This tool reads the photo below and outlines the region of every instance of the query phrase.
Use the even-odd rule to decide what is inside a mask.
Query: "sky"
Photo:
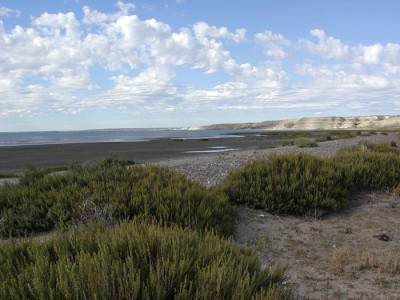
[[[222,123],[252,122],[305,117],[380,115],[400,115],[400,0],[214,0],[158,0],[128,1],[82,0],[0,0],[0,131],[76,130],[110,128],[186,127]]]

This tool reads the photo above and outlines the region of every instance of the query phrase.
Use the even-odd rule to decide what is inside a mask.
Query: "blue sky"
[[[202,1],[198,0],[136,1],[70,0],[58,1],[0,0],[0,131],[69,130],[104,128],[153,127],[180,127],[232,122],[248,122],[303,117],[400,114],[400,1],[342,0],[333,1],[289,0],[241,1],[230,0]]]

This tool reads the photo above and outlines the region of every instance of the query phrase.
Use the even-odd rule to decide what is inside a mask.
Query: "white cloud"
[[[362,97],[365,98],[373,97],[367,94],[358,94],[358,91],[385,90],[390,88],[399,86],[400,80],[399,76],[400,50],[400,44],[390,44],[384,45],[380,44],[351,46],[343,43],[338,39],[328,36],[321,30],[311,30],[311,35],[318,37],[319,43],[315,44],[308,40],[301,40],[300,43],[307,51],[320,56],[328,62],[322,65],[317,62],[302,63],[297,66],[297,70],[299,74],[309,76],[313,80],[309,83],[318,87],[345,89],[348,94],[348,98]]]
[[[121,13],[121,14],[126,15],[130,13],[135,10],[135,5],[132,3],[123,3],[125,2],[118,0],[115,6],[118,7]]]
[[[361,45],[355,49],[354,50],[355,54],[357,58],[361,63],[368,64],[380,64],[384,53],[385,47],[380,44],[373,44],[375,45],[367,46]]]
[[[312,53],[319,55],[326,59],[334,59],[338,60],[340,59],[347,58],[349,54],[349,46],[345,45],[338,39],[332,37],[328,37],[323,30],[319,29],[314,29],[310,31],[311,36],[318,38],[318,43],[316,44],[311,41],[307,40],[301,40],[301,43],[303,43],[305,48]]]
[[[55,14],[44,13],[39,17],[33,20],[32,24],[36,26],[41,29],[43,34],[46,35],[57,37],[63,36],[63,38],[79,39],[80,33],[80,25],[76,18],[74,13],[70,12],[65,14],[61,13]],[[62,31],[65,30],[65,33]]]
[[[283,37],[281,34],[276,34],[270,31],[266,31],[264,32],[255,34],[255,41],[265,47],[264,53],[268,56],[273,58],[280,59],[284,59],[288,57],[290,55],[284,49],[284,47],[290,46],[291,42]]]
[[[136,76],[128,76],[124,75],[112,76],[111,79],[115,84],[112,88],[104,92],[94,95],[90,95],[86,97],[79,103],[80,107],[94,107],[98,106],[105,107],[116,107],[122,110],[130,110],[140,112],[152,112],[159,111],[164,112],[171,109],[171,103],[176,104],[176,88],[170,83],[175,74],[173,70],[165,67],[152,66],[142,71]]]
[[[129,15],[136,8],[134,4],[130,3],[125,3],[121,1],[117,1],[115,5],[119,10],[118,12],[114,13],[103,13],[91,8],[87,6],[83,6],[82,10],[84,14],[84,18],[82,20],[83,24],[100,25],[105,25],[107,22],[111,22],[116,20],[120,17],[125,15]]]
[[[350,62],[371,65],[376,65],[384,63],[394,66],[400,64],[400,44],[388,43],[386,46],[381,44],[366,45],[350,46],[343,43],[338,39],[327,36],[323,30],[315,29],[309,33],[313,36],[318,38],[318,43],[316,44],[309,40],[301,39],[300,42],[304,49],[314,54],[318,55],[327,60],[341,60]]]
[[[377,107],[388,97],[392,97],[394,105],[398,100],[395,95],[400,94],[400,44],[347,45],[337,38],[328,36],[322,29],[314,29],[309,33],[317,42],[309,40],[290,41],[280,34],[268,30],[255,34],[252,40],[246,40],[246,30],[241,28],[232,31],[225,27],[218,27],[202,22],[177,30],[165,23],[155,19],[143,20],[133,13],[135,5],[118,1],[116,5],[118,9],[115,13],[104,13],[84,6],[81,20],[73,13],[44,14],[32,19],[31,27],[25,28],[17,26],[6,33],[0,21],[0,91],[2,95],[0,114],[21,112],[33,114],[50,111],[74,113],[89,107],[116,107],[122,109],[148,112],[230,110],[308,110],[320,112],[325,108],[338,110],[348,108],[362,107],[358,102]],[[197,90],[184,84],[175,85],[177,66],[187,65],[189,69],[201,69],[204,77],[222,77],[206,87]],[[247,57],[240,61],[229,49],[244,47],[255,43],[265,54],[262,60],[250,63]],[[109,83],[113,87],[99,89],[92,69],[108,71]],[[297,74],[288,71],[286,65],[299,57],[295,51],[304,50],[296,68]],[[297,82],[298,74],[304,76]],[[315,55],[324,59],[323,64]],[[179,78],[180,83],[186,78]]]
[[[0,7],[0,17],[7,17],[14,16],[18,17],[22,14],[21,13],[19,10],[15,10],[5,7]]]
[[[236,43],[239,43],[245,41],[246,29],[236,29],[235,33],[230,32],[226,27],[220,27],[210,26],[204,22],[198,22],[193,26],[193,30],[197,38],[201,41],[204,39],[210,39],[208,38],[217,39],[225,39],[230,40]]]

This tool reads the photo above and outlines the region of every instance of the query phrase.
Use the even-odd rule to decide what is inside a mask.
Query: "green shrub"
[[[231,239],[224,239],[213,233],[202,233],[176,227],[164,227],[136,220],[107,228],[102,225],[91,224],[84,228],[80,227],[68,233],[60,233],[54,238],[44,242],[26,241],[0,244],[0,299],[252,299],[289,299],[289,293],[282,285],[284,278],[283,270],[278,268],[274,271],[260,270],[259,262],[254,251],[247,248],[238,248]]]
[[[298,215],[322,215],[343,208],[346,204],[345,195],[347,191],[342,189],[341,185],[344,180],[344,172],[329,160],[308,154],[287,154],[289,155],[273,156],[265,160],[258,161],[251,163],[244,168],[231,172],[224,183],[224,189],[232,202],[245,205],[256,208],[262,208],[271,213],[288,213]]]
[[[23,235],[39,231],[49,230],[55,227],[63,227],[75,224],[99,221],[109,225],[115,224],[121,220],[128,220],[136,216],[157,221],[165,225],[174,224],[195,229],[213,229],[222,234],[230,234],[232,230],[232,208],[223,192],[219,190],[208,190],[199,184],[191,182],[181,175],[166,168],[152,166],[134,165],[127,168],[127,162],[119,159],[107,158],[97,164],[83,166],[77,165],[71,166],[68,171],[62,173],[50,174],[48,170],[31,168],[21,176],[19,184],[0,186],[0,233],[3,237]]]
[[[333,159],[338,164],[345,170],[350,186],[354,189],[360,189],[379,190],[396,187],[400,182],[400,153],[397,148],[391,147],[386,144],[375,144],[362,142],[356,146],[345,150],[338,153]]]
[[[325,158],[304,154],[293,154],[277,156],[273,156],[265,160],[253,162],[241,169],[231,172],[224,183],[224,189],[233,203],[243,204],[251,207],[264,209],[272,213],[286,213],[298,215],[323,215],[332,211],[336,211],[346,206],[346,195],[350,191],[355,191],[364,189],[375,190],[389,189],[394,188],[400,184],[400,153],[398,149],[385,144],[362,143],[340,152],[332,158]]]
[[[14,178],[18,177],[18,175],[14,173],[0,173],[0,179],[3,179]]]
[[[389,147],[388,144],[384,143],[374,143],[362,141],[357,144],[357,145],[350,147],[347,148],[340,151],[339,154],[344,153],[365,152],[389,153],[400,154],[400,150],[395,147]]]
[[[316,141],[312,139],[302,138],[297,138],[294,142],[295,145],[300,148],[307,147],[317,147],[318,145]]]

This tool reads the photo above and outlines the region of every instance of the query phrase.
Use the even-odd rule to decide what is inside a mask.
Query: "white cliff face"
[[[279,125],[272,129],[287,129],[316,130],[320,129],[325,130],[348,129],[400,129],[400,116],[368,116],[366,117],[332,117],[310,118],[305,118],[281,121]]]
[[[190,128],[195,130],[198,129],[257,129],[280,130],[333,130],[344,129],[377,130],[400,130],[400,116],[358,116],[353,117],[331,117],[309,118],[290,119],[274,121],[268,121],[257,123],[220,124]]]

